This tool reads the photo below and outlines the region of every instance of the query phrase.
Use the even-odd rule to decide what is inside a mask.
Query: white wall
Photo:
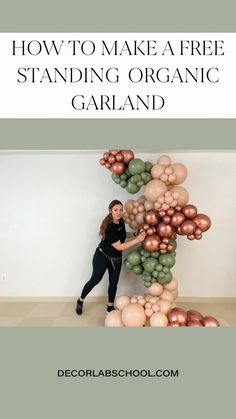
[[[99,165],[98,161],[102,153],[101,152],[0,152],[0,292],[2,296],[78,296],[83,285],[89,278],[91,271],[91,262],[94,251],[99,241],[98,230],[101,221],[107,211],[107,204],[115,198],[125,201],[130,198],[139,197],[142,193],[131,195],[111,181],[111,173]],[[196,205],[199,211],[211,216],[212,226],[200,241],[189,241],[184,237],[178,237],[177,257],[173,272],[179,281],[180,296],[221,297],[236,297],[236,195],[235,191],[236,171],[236,152],[224,153],[190,152],[192,153],[168,153],[174,162],[182,162],[187,166],[189,174],[183,186],[187,188],[190,194],[190,202]],[[123,268],[118,293],[132,294],[144,290],[142,279]],[[105,295],[107,288],[107,275],[90,295],[95,296]],[[155,162],[161,154],[151,154],[136,153],[136,157]]]

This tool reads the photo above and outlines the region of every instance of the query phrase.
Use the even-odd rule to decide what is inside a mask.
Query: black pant
[[[114,302],[117,289],[118,282],[122,264],[122,260],[117,261],[112,264],[110,260],[97,248],[94,255],[93,260],[93,270],[92,275],[89,281],[85,285],[83,289],[81,294],[81,298],[84,299],[89,293],[102,279],[104,275],[106,270],[108,269],[109,275],[108,299],[111,304]]]

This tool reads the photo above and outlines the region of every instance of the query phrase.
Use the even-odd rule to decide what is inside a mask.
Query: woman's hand
[[[138,242],[143,242],[145,240],[146,236],[146,232],[142,232],[138,234],[137,238]]]

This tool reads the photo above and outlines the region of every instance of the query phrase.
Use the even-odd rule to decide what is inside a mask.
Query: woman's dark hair
[[[108,207],[109,213],[103,220],[100,227],[99,234],[103,240],[105,237],[105,232],[107,225],[113,222],[113,218],[111,212],[110,212],[115,205],[121,205],[123,208],[123,204],[118,200],[115,200],[111,201]]]

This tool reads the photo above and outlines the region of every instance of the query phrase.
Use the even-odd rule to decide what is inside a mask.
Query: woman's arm
[[[146,233],[144,232],[142,232],[135,238],[134,239],[124,243],[122,243],[119,241],[116,242],[111,245],[117,250],[120,251],[126,250],[133,247],[138,244],[145,240],[145,236],[146,238]]]

